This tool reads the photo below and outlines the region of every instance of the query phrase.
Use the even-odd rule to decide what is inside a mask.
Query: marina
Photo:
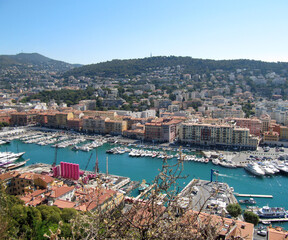
[[[213,164],[211,160],[205,164],[200,161],[183,161],[184,169],[182,174],[188,176],[187,178],[178,180],[179,189],[181,192],[187,184],[194,179],[202,179],[210,180],[210,172],[212,168],[219,172],[215,177],[216,181],[223,182],[234,188],[236,192],[246,194],[235,195],[239,200],[243,197],[255,197],[260,196],[257,200],[257,206],[264,206],[268,204],[270,206],[280,206],[288,209],[287,203],[283,197],[288,195],[288,191],[285,187],[288,182],[288,177],[284,172],[280,172],[272,176],[266,175],[262,177],[258,177],[251,174],[243,168],[228,168]],[[105,143],[97,148],[98,151],[99,165],[100,172],[105,173],[106,169],[106,158],[108,155],[109,161],[109,173],[119,176],[126,176],[136,183],[131,183],[121,188],[124,191],[131,192],[131,196],[139,196],[137,183],[141,183],[144,178],[146,182],[151,184],[161,168],[164,159],[149,156],[131,157],[128,152],[113,154],[106,153],[106,151],[115,148],[142,149],[146,151],[150,151],[165,152],[176,157],[167,160],[169,164],[174,164],[178,161],[176,156],[178,148],[172,148],[160,146],[151,146],[132,144],[127,142],[126,146],[113,143]],[[29,166],[36,163],[42,163],[53,164],[55,157],[55,148],[51,147],[55,143],[51,143],[43,146],[36,143],[25,143],[20,140],[18,135],[12,136],[11,134],[10,144],[0,145],[1,152],[10,151],[15,153],[20,152],[25,152],[24,159],[31,159],[25,164]],[[69,146],[65,148],[58,148],[57,157],[57,165],[62,161],[66,161],[79,164],[81,169],[85,169],[87,164],[87,170],[92,171],[95,164],[95,151],[90,161],[88,161],[92,152],[80,151],[72,151],[73,146]],[[205,158],[200,151],[182,149],[183,154],[189,155],[196,159]],[[71,138],[77,138],[80,136],[68,135],[62,133],[58,138],[62,141],[66,141]],[[82,144],[92,142],[96,139],[103,139],[107,140],[107,138],[97,136],[88,138],[81,136],[88,140]],[[27,136],[31,136],[39,134],[39,132],[27,132]],[[230,153],[231,159],[239,155]],[[276,224],[283,224],[282,226],[287,229],[285,222]],[[49,141],[61,134],[57,134],[52,138],[46,140]],[[256,153],[249,153],[245,155],[256,155]],[[243,161],[241,157],[236,164]],[[47,136],[55,133],[48,133]]]

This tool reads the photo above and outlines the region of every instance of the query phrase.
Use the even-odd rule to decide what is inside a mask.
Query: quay
[[[223,209],[225,209],[228,204],[233,203],[237,203],[236,199],[232,192],[232,188],[230,188],[228,184],[220,182],[209,181],[198,179],[194,179],[176,196],[178,197],[177,204],[180,209],[192,209],[196,211],[202,211],[215,214],[221,215]]]
[[[252,194],[244,194],[234,193],[235,196],[240,197],[247,197],[262,198],[273,198],[273,195],[266,195]]]
[[[259,221],[259,222],[263,223],[261,222],[288,222],[288,218],[272,218],[264,219],[260,218]]]

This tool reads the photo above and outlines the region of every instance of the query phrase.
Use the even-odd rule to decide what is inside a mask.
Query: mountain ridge
[[[195,73],[204,73],[219,69],[221,69],[229,71],[237,69],[265,69],[265,71],[269,70],[278,72],[284,69],[282,68],[288,69],[288,62],[267,62],[256,60],[243,59],[227,60],[222,60],[202,59],[189,57],[163,56],[156,56],[158,57],[153,57],[133,59],[126,59],[122,60],[116,59],[109,61],[94,64],[84,65],[81,67],[75,68],[64,73],[64,77],[72,75],[76,77],[79,76],[85,76],[89,77],[97,75],[99,76],[110,77],[120,76],[121,77],[138,75],[146,72],[149,68],[155,69],[163,67],[170,67],[180,65],[185,67],[185,73],[197,74]]]
[[[51,70],[56,69],[54,70],[65,71],[70,70],[71,68],[83,66],[80,64],[75,64],[65,63],[67,62],[52,59],[38,53],[18,53],[20,54],[12,55],[0,55],[0,68],[2,67],[3,68],[13,66],[13,65],[20,66],[24,67],[30,65],[35,65],[36,68],[51,68]]]

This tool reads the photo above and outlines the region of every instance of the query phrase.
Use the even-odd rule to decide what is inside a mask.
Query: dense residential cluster
[[[59,105],[53,101],[46,104],[41,102],[35,98],[29,105],[25,105],[24,110],[14,109],[9,108],[0,110],[0,121],[8,123],[11,126],[25,126],[32,125],[60,129],[73,130],[79,132],[98,134],[103,134],[120,135],[130,138],[153,142],[165,142],[172,143],[177,141],[182,143],[207,146],[232,147],[243,149],[256,149],[261,140],[265,143],[283,145],[288,138],[288,127],[286,126],[286,116],[287,111],[283,106],[281,111],[271,110],[272,107],[276,108],[278,106],[285,105],[286,101],[280,100],[273,102],[272,106],[267,102],[262,102],[256,105],[256,116],[248,118],[244,118],[244,113],[241,106],[234,105],[225,107],[220,110],[204,111],[201,108],[196,111],[192,108],[183,106],[185,102],[171,101],[165,99],[155,100],[155,107],[142,111],[137,112],[124,110],[120,110],[98,111],[94,110],[96,105],[96,100],[87,100],[81,101],[87,110],[79,110],[78,105],[69,107],[64,104]]]
[[[157,143],[162,142],[174,143],[176,141],[192,144],[210,146],[235,147],[245,149],[256,149],[259,143],[262,132],[267,139],[267,133],[261,120],[257,119],[231,118],[218,119],[220,118],[205,118],[193,115],[177,115],[172,114],[162,117],[155,117],[156,110],[149,110],[138,113],[127,111],[95,111],[91,110],[81,111],[66,107],[55,110],[32,110],[24,112],[9,111],[5,110],[1,111],[2,120],[9,122],[11,126],[22,126],[35,125],[44,127],[73,130],[79,132],[115,135],[122,135],[126,137]],[[143,116],[145,117],[133,117],[133,115]],[[279,131],[284,128],[279,126]],[[277,123],[272,126],[276,128]]]

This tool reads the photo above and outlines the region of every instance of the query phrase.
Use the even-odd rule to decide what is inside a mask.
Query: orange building
[[[153,121],[149,123],[145,123],[145,131],[144,138],[146,141],[165,142],[173,142],[174,140],[178,135],[178,128],[180,124],[182,121],[181,120],[161,119],[157,119],[157,121]]]
[[[263,137],[264,142],[267,141],[271,142],[275,142],[279,141],[279,134],[278,132],[274,132],[273,129],[270,129],[270,131],[264,132]]]

